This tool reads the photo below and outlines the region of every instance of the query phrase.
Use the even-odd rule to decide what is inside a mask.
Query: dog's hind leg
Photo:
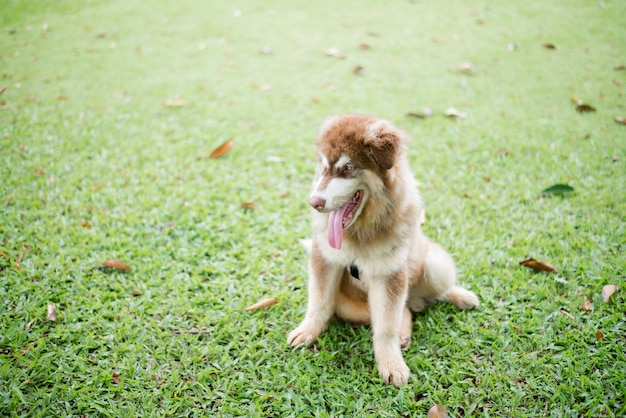
[[[475,293],[455,285],[444,296],[443,300],[447,301],[451,303],[460,309],[473,309],[479,306],[479,302],[478,298]]]
[[[415,293],[422,297],[421,302],[423,308],[423,301],[436,299],[450,302],[460,309],[472,309],[478,307],[479,303],[476,294],[457,285],[456,268],[451,257],[440,245],[430,242],[425,261],[424,281],[417,286]],[[414,301],[410,301],[409,308],[420,307],[420,299],[414,295]]]

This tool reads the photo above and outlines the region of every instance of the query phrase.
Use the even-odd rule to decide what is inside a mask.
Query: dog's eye
[[[345,165],[344,169],[346,172],[350,172],[354,171],[355,167],[352,163],[349,163]]]

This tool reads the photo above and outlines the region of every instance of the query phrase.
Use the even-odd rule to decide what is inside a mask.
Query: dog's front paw
[[[407,365],[406,365],[402,359],[401,361],[396,363],[392,362],[379,362],[378,367],[378,371],[379,375],[383,380],[385,384],[392,384],[397,387],[407,383],[409,378],[410,371]]]
[[[289,333],[287,340],[288,344],[292,346],[310,345],[315,341],[321,332],[321,331],[310,325],[305,322],[301,324],[295,329]]]

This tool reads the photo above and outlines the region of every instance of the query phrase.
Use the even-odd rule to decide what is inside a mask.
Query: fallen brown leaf
[[[27,330],[31,328],[34,323],[39,319],[37,318],[35,318],[33,319],[27,323],[26,328]]]
[[[176,97],[178,98],[173,98],[168,100],[165,102],[166,106],[171,107],[182,107],[187,105],[188,101],[184,99],[180,98]]]
[[[234,145],[234,141],[230,140],[229,140],[224,143],[218,147],[211,153],[210,158],[211,158],[215,159],[220,157],[232,149]]]
[[[581,113],[588,112],[592,112],[597,110],[592,106],[587,104],[581,103],[577,105],[576,110],[577,112]]]
[[[269,400],[274,400],[274,396],[266,394],[266,393],[261,392],[257,390],[255,390],[255,394],[261,397],[267,398]]]
[[[567,310],[563,309],[560,310],[561,313],[574,321],[576,321],[575,317],[569,312]]]
[[[256,205],[252,202],[244,202],[242,203],[241,204],[241,208],[249,210],[253,210],[253,211],[257,209]]]
[[[491,177],[487,176],[484,176],[483,179],[483,181],[488,183],[491,182]]]
[[[615,117],[615,121],[619,124],[624,125],[626,125],[626,118],[622,117]]]
[[[554,50],[556,49],[556,46],[554,44],[550,43],[544,43],[542,46],[547,49]]]
[[[427,117],[423,114],[415,113],[414,112],[410,112],[405,115],[408,117],[409,117],[421,119],[425,119]]]
[[[607,303],[609,302],[611,297],[615,292],[617,290],[617,286],[612,284],[610,285],[605,285],[602,290],[602,295],[605,302]]]
[[[248,312],[251,311],[271,306],[279,302],[274,298],[267,298],[245,308],[244,311]]]
[[[104,262],[102,266],[106,268],[108,268],[126,271],[130,271],[131,269],[130,267],[123,262],[118,260],[113,259],[109,259]]]
[[[467,73],[471,73],[473,70],[473,66],[472,64],[468,62],[463,62],[465,63],[461,63],[458,67],[458,71]]]
[[[120,372],[113,372],[112,375],[112,380],[114,384],[119,384],[120,382]]]
[[[0,89],[0,94],[4,93],[6,90],[6,86],[1,86]]]
[[[363,75],[365,73],[365,69],[361,66],[358,66],[353,69],[353,74],[358,75]]]
[[[47,314],[46,321],[56,321],[57,317],[57,314],[55,305],[52,303],[48,303],[47,308]]]
[[[427,416],[429,418],[447,418],[448,414],[446,409],[444,405],[435,405],[429,409]]]
[[[497,156],[507,156],[509,154],[509,150],[507,149],[500,149],[495,152]]]
[[[528,267],[536,271],[553,272],[555,273],[559,271],[555,267],[548,263],[538,261],[532,258],[530,258],[518,263],[522,266]]]
[[[605,336],[603,332],[601,331],[597,331],[596,334],[597,339],[602,341],[603,339],[604,341]]]
[[[593,308],[591,304],[591,301],[587,299],[587,300],[584,301],[582,305],[582,310],[586,311],[587,312],[592,312],[593,310]]]

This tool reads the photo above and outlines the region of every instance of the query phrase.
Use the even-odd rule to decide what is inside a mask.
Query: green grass
[[[339,2],[238,2],[2,1],[0,20],[0,105],[0,372],[0,416],[424,416],[432,404],[445,404],[452,417],[626,416],[626,331],[624,285],[626,262],[626,128],[613,119],[625,116],[626,6],[622,1],[496,1],[399,2],[370,5],[351,0]],[[408,153],[427,205],[427,233],[455,254],[462,283],[479,294],[483,304],[477,311],[459,312],[447,305],[436,305],[416,317],[412,344],[405,356],[412,373],[409,384],[399,390],[382,384],[376,374],[369,330],[335,322],[312,349],[289,349],[285,335],[302,320],[306,302],[306,254],[297,241],[308,236],[310,208],[306,204],[313,166],[313,136],[325,115],[366,112],[390,119],[413,137]],[[517,265],[529,255],[557,266],[558,275],[538,274]],[[571,196],[539,198],[542,189],[557,183],[568,183],[577,191]],[[132,272],[108,272],[96,268],[109,258],[123,260]],[[230,138],[236,146],[219,160],[209,159],[210,151]],[[280,302],[262,311],[244,312],[245,307],[268,296]],[[596,107],[595,113],[576,113],[572,95]],[[441,115],[450,106],[468,114],[468,119],[455,121]],[[609,304],[601,299],[603,285],[619,285]],[[56,304],[58,320],[45,322],[47,303]],[[427,107],[434,112],[427,120],[406,117]],[[324,55],[333,46],[345,55],[344,60]],[[168,99],[185,99],[185,107],[165,106]],[[472,63],[472,73],[457,71],[462,62]],[[593,302],[593,312],[581,310],[586,298]],[[243,202],[253,202],[257,210],[242,209]],[[119,384],[113,383],[112,372],[120,372]]]

